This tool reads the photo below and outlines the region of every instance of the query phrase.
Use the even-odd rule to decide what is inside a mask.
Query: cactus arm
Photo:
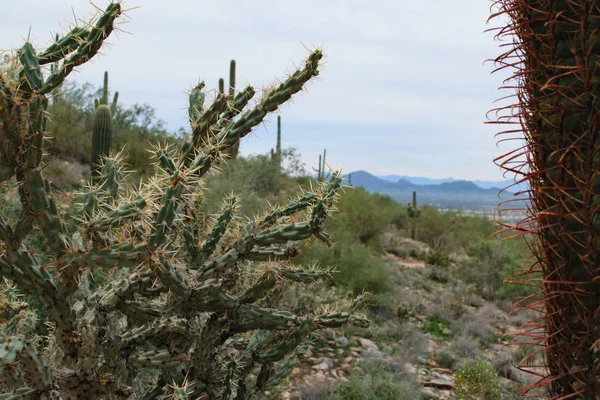
[[[284,209],[277,208],[273,210],[262,220],[261,225],[270,225],[276,222],[278,219],[298,213],[315,204],[318,199],[317,195],[315,193],[309,192],[295,199],[286,205]]]
[[[190,125],[193,129],[199,123],[204,111],[205,94],[204,91],[205,83],[202,81],[191,90],[189,97],[188,116]]]
[[[184,276],[173,268],[171,264],[161,256],[160,258],[160,262],[156,263],[153,269],[155,273],[165,287],[175,294],[182,297],[189,297],[191,294],[191,289],[189,284]]]
[[[111,211],[87,223],[87,230],[98,233],[99,232],[105,232],[113,228],[125,225],[134,220],[139,220],[143,215],[144,207],[146,206],[146,202],[143,198],[138,196],[134,200],[124,203],[117,209]]]
[[[117,90],[114,94],[111,104],[110,108],[113,115],[116,113],[117,109],[117,104],[119,96],[119,92]]]
[[[216,123],[220,114],[226,110],[227,106],[227,98],[220,94],[201,116],[196,126],[193,126],[192,137],[194,146],[199,149],[202,145],[203,141],[207,140],[209,135],[210,127]]]
[[[39,64],[43,65],[57,62],[64,59],[69,54],[77,49],[89,34],[89,31],[80,27],[74,27],[70,32],[61,38],[59,38],[57,34],[57,40],[38,56]]]
[[[276,89],[270,91],[261,100],[257,106],[243,114],[236,122],[225,129],[219,134],[223,141],[223,147],[228,147],[247,135],[254,127],[261,123],[267,113],[275,111],[279,106],[287,101],[296,93],[301,90],[306,83],[313,77],[318,75],[318,67],[322,54],[319,49],[309,55],[304,68],[296,71]]]
[[[224,95],[224,79],[222,78],[220,78],[218,83],[219,93],[220,95]]]
[[[225,199],[220,215],[207,238],[202,244],[202,254],[204,259],[210,257],[217,247],[217,245],[221,240],[226,231],[229,224],[234,216],[234,214],[238,207],[239,202],[239,198],[232,196]]]
[[[107,7],[105,11],[100,17],[93,28],[88,33],[85,39],[75,51],[65,60],[60,69],[51,74],[44,83],[39,92],[41,95],[49,93],[55,88],[63,83],[66,77],[71,73],[74,68],[83,64],[88,61],[97,54],[104,41],[112,32],[114,28],[114,22],[121,14],[121,8],[120,3],[110,3]]]
[[[256,247],[250,252],[245,255],[244,258],[249,261],[282,261],[291,259],[295,257],[299,254],[299,249],[297,245],[290,245],[285,248],[273,246],[267,247]]]
[[[236,62],[235,60],[231,60],[230,64],[229,85],[229,96],[233,98],[235,94],[236,78]]]

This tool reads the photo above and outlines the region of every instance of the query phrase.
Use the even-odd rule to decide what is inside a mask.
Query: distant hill
[[[384,176],[377,176],[377,178],[390,182],[397,182],[400,180],[405,180],[416,185],[431,185],[440,184],[459,181],[452,177],[437,179],[422,177],[417,177],[398,175],[386,175]],[[499,188],[506,188],[514,183],[513,178],[501,181],[494,181],[478,180],[470,181],[482,189]],[[527,185],[523,183],[513,186],[507,190],[512,193],[528,189]]]
[[[514,198],[512,193],[504,193],[499,197],[500,189],[509,184],[505,182],[495,182],[499,185],[494,187],[488,182],[489,187],[485,188],[475,182],[450,178],[437,180],[433,179],[390,175],[385,179],[371,174],[365,171],[351,171],[352,186],[363,186],[367,191],[385,194],[402,203],[410,202],[412,198],[412,191],[416,190],[418,194],[418,200],[420,204],[430,204],[434,206],[449,208],[469,208],[496,207],[500,201]],[[515,206],[524,206],[523,201],[519,204],[515,203]]]

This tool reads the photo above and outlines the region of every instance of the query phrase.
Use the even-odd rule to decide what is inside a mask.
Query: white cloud
[[[77,80],[101,84],[103,70],[110,71],[111,87],[119,90],[124,103],[146,102],[157,108],[157,114],[173,131],[185,123],[186,90],[199,80],[205,79],[208,87],[216,87],[219,77],[227,77],[229,60],[235,57],[238,67],[238,88],[247,81],[258,87],[281,79],[307,56],[307,47],[324,45],[326,56],[320,79],[310,84],[308,90],[283,107],[287,139],[298,146],[306,161],[313,160],[324,146],[337,155],[345,170],[362,169],[380,173],[407,173],[411,170],[426,172],[432,176],[449,176],[473,179],[498,179],[498,171],[491,159],[503,151],[495,149],[494,128],[483,125],[485,113],[500,94],[496,90],[504,75],[489,76],[492,65],[483,65],[483,61],[500,53],[491,33],[484,33],[491,3],[480,0],[431,0],[427,1],[371,0],[306,0],[296,3],[271,0],[206,2],[183,0],[160,1],[156,0],[127,0],[124,8],[141,5],[128,13],[132,21],[121,27],[133,34],[121,34],[110,40],[112,46],[73,77]],[[46,0],[0,1],[4,15],[11,15],[0,24],[0,48],[19,47],[30,26],[35,45],[44,46],[61,23],[72,20],[71,5],[81,18],[93,10],[86,0]],[[271,146],[272,132],[265,138],[265,127],[258,129],[260,136],[245,141],[244,152],[266,152]]]

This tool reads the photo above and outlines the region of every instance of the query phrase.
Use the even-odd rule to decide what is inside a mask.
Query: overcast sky
[[[149,103],[171,131],[186,125],[186,91],[200,80],[206,80],[207,87],[216,88],[220,77],[228,78],[229,59],[236,58],[238,89],[248,82],[258,88],[284,78],[296,65],[300,66],[308,53],[305,47],[322,46],[326,57],[319,79],[310,84],[308,92],[301,93],[281,109],[283,147],[297,147],[308,169],[317,165],[319,153],[326,147],[329,163],[348,172],[361,169],[377,174],[395,174],[443,178],[501,180],[502,176],[492,159],[510,149],[506,146],[496,147],[496,127],[484,124],[486,113],[503,93],[498,91],[503,75],[490,75],[494,64],[483,62],[501,52],[492,34],[483,32],[494,25],[486,25],[492,2],[485,0],[304,0],[300,1],[252,0],[207,1],[197,0],[127,0],[124,8],[139,7],[128,12],[130,21],[120,27],[131,33],[114,35],[102,54],[70,77],[76,81],[101,85],[103,71],[109,70],[111,88],[119,91],[122,104]],[[33,44],[42,48],[50,42],[51,34],[73,22],[72,8],[80,18],[92,15],[95,9],[85,0],[0,0],[2,19],[0,26],[0,50],[20,46],[30,27]],[[276,143],[276,115],[271,115],[266,123],[243,141],[241,149],[243,154],[268,152]],[[104,9],[107,0],[97,0],[96,4]]]

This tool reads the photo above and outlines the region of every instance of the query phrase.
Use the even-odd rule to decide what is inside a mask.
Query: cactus
[[[600,148],[599,126],[600,52],[600,9],[597,2],[585,0],[556,1],[536,0],[499,0],[497,14],[502,20],[498,36],[510,39],[511,48],[496,59],[500,69],[510,69],[512,75],[507,86],[516,89],[516,104],[503,107],[496,123],[518,125],[503,133],[503,140],[525,139],[523,146],[497,158],[496,162],[507,171],[517,174],[519,182],[527,182],[531,188],[525,193],[531,202],[524,219],[515,226],[506,226],[501,232],[516,230],[516,236],[525,236],[532,251],[535,264],[525,273],[534,278],[538,273],[543,279],[535,279],[538,298],[533,296],[524,305],[541,313],[541,318],[532,322],[523,334],[531,337],[530,343],[545,348],[545,368],[531,372],[541,377],[535,384],[523,389],[524,394],[543,389],[551,399],[597,399],[600,392],[600,359],[598,355],[600,339],[600,208],[600,160],[598,156]]]
[[[326,149],[324,149],[323,156],[319,155],[319,158],[318,169],[316,170],[313,168],[314,171],[318,173],[317,178],[318,182],[326,180],[325,179],[326,157]]]
[[[224,78],[220,78],[218,84],[218,89],[220,94],[223,95],[225,90]]]
[[[229,85],[229,96],[233,98],[235,94],[236,73],[236,61],[231,59],[230,64]]]
[[[276,148],[275,150],[271,149],[271,157],[272,161],[278,164],[281,169],[282,156],[281,145],[281,116],[277,116],[277,137]]]
[[[102,96],[99,100],[95,100],[96,109],[93,122],[92,135],[92,148],[91,169],[93,177],[98,178],[100,175],[100,169],[102,158],[109,155],[114,134],[113,121],[113,116],[116,111],[119,93],[115,92],[110,108],[108,105],[108,72],[104,72],[104,82]]]
[[[0,338],[0,399],[104,399],[127,398],[152,399],[177,398],[254,399],[278,385],[292,371],[304,343],[316,330],[350,324],[365,327],[369,322],[358,314],[334,311],[300,315],[277,309],[278,295],[291,283],[310,283],[328,276],[331,270],[290,264],[304,241],[312,237],[331,244],[323,226],[334,205],[341,179],[338,172],[309,192],[301,194],[286,206],[276,208],[250,221],[237,217],[238,196],[226,197],[219,215],[206,227],[195,205],[202,196],[202,181],[223,154],[318,74],[321,50],[311,52],[302,68],[264,96],[255,107],[243,112],[255,91],[249,86],[230,100],[219,96],[207,107],[202,82],[190,92],[188,112],[192,133],[180,148],[162,147],[155,150],[158,173],[138,186],[127,188],[120,156],[104,158],[99,177],[80,196],[74,224],[66,224],[69,217],[56,205],[49,182],[43,178],[42,155],[48,94],[65,80],[71,71],[91,59],[101,47],[122,12],[119,2],[109,4],[104,12],[84,29],[76,27],[79,40],[62,39],[39,54],[28,41],[0,73],[0,184],[15,176],[22,210],[14,222],[0,217],[0,277],[10,280],[19,291],[37,295],[43,306],[42,317],[51,328],[45,339],[33,337],[30,331],[1,327]],[[17,327],[28,306],[4,301],[0,292],[0,310],[3,320]],[[38,229],[45,241],[45,257],[26,247],[26,238]],[[64,58],[61,68],[45,77],[40,66]]]
[[[408,215],[411,219],[411,238],[416,241],[416,220],[420,217],[421,211],[417,206],[417,195],[416,191],[412,191],[412,203],[407,203],[407,207]]]
[[[351,186],[352,186],[351,175],[351,173],[349,173],[348,176],[348,185]]]

